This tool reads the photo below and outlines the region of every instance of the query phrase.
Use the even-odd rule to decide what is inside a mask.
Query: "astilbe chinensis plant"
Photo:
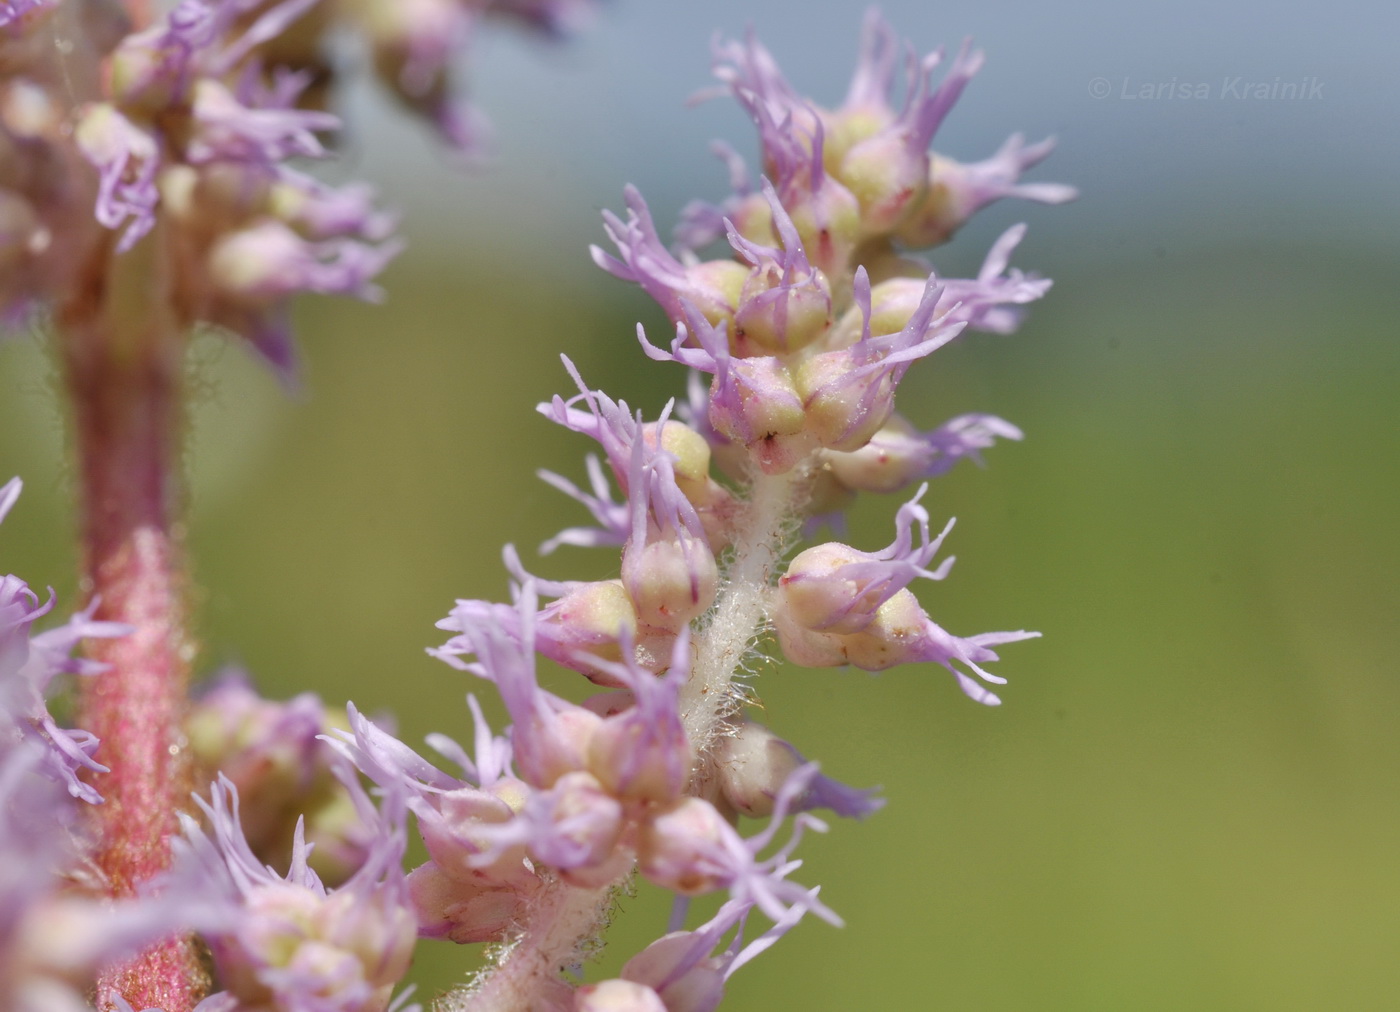
[[[478,3],[457,0],[181,0],[160,15],[99,0],[0,4],[1,309],[12,323],[48,311],[73,417],[88,606],[65,625],[32,631],[51,606],[14,576],[0,581],[0,908],[0,993],[13,1009],[100,1009],[223,1012],[377,1012],[406,1006],[394,995],[419,937],[491,945],[487,969],[437,1003],[442,1012],[707,1012],[719,1005],[730,976],[809,915],[840,924],[793,857],[805,832],[827,830],[814,811],[862,819],[884,802],[834,779],[749,715],[750,679],[769,647],[792,665],[880,670],[928,661],[945,668],[973,701],[996,705],[998,648],[1035,632],[950,633],[927,615],[912,586],[950,574],[925,500],[929,480],[1020,431],[993,415],[963,414],[925,432],[895,412],[896,390],[910,367],[972,332],[1010,333],[1051,282],[1010,266],[1025,226],[999,237],[974,279],[942,278],[917,253],[950,238],[977,209],[1005,196],[1060,203],[1072,189],[1019,179],[1052,148],[1013,137],[987,160],[963,164],[930,150],[937,130],[983,61],[971,46],[919,58],[871,13],[846,100],[830,110],[800,96],[755,38],[715,43],[715,77],[759,130],[760,174],[722,146],[734,192],[718,203],[692,203],[668,247],[639,191],[624,191],[625,215],[603,215],[612,250],[592,249],[597,265],[650,294],[670,322],[660,338],[638,325],[639,355],[690,370],[686,396],[652,419],[591,386],[566,357],[571,390],[538,408],[546,418],[597,443],[585,484],[540,472],[592,516],[542,544],[618,551],[615,579],[546,580],[506,547],[509,602],[460,600],[438,624],[449,636],[429,653],[498,693],[511,724],[497,736],[472,695],[473,746],[431,735],[432,760],[350,706],[336,715],[308,694],[281,704],[260,699],[242,674],[227,673],[190,703],[178,468],[182,359],[191,328],[212,324],[246,341],[289,383],[297,375],[286,307],[302,291],[377,298],[373,278],[400,247],[366,187],[329,188],[298,165],[327,153],[331,31],[358,25],[379,76],[459,150],[473,147],[481,128],[448,86],[453,49],[483,15],[500,13],[556,33],[588,11],[585,0]],[[676,895],[671,923],[612,979],[579,983],[620,892],[637,876]],[[914,487],[884,548],[804,542],[860,492],[896,492]],[[44,701],[51,680],[79,676],[78,730],[60,728]],[[571,700],[542,687],[541,660],[582,674],[592,694]],[[411,814],[429,859],[410,871],[402,867]],[[690,898],[721,895],[711,918],[691,925]],[[17,479],[0,489],[0,520],[20,494]]]

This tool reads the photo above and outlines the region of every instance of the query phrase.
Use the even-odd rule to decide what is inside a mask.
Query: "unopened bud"
[[[645,985],[622,979],[611,979],[580,987],[575,994],[574,1012],[670,1012],[667,1006],[653,989]]]
[[[642,875],[653,883],[685,896],[701,895],[726,886],[732,877],[728,870],[715,864],[710,856],[734,837],[734,831],[714,807],[698,798],[687,797],[678,801],[668,810],[653,817],[643,826],[639,836],[639,865]]]

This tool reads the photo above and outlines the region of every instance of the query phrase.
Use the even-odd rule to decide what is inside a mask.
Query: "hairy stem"
[[[80,294],[61,307],[57,320],[76,448],[84,588],[98,604],[97,618],[131,624],[131,635],[90,643],[90,655],[108,665],[106,672],[82,681],[78,720],[102,740],[97,757],[111,769],[96,782],[106,802],[92,809],[96,862],[113,897],[127,896],[170,863],[170,838],[178,831],[176,812],[188,803],[191,781],[182,728],[193,645],[185,628],[187,584],[180,541],[178,464],[183,418],[181,379],[184,342],[159,272],[153,237],[125,256],[113,256],[107,243],[94,253]],[[189,1012],[205,987],[204,972],[192,938],[161,941],[126,964],[106,970],[98,981],[99,1006],[110,1009],[119,993],[137,1009],[157,1007],[169,1012]]]
[[[809,480],[808,467],[802,465],[779,475],[756,474],[748,499],[735,524],[736,531],[722,589],[704,625],[693,641],[695,657],[690,678],[680,693],[680,711],[686,732],[699,757],[702,770],[721,721],[732,713],[739,704],[732,686],[756,638],[766,626],[766,595],[795,524],[798,508],[807,494]]]
[[[590,945],[605,926],[613,894],[623,880],[595,889],[577,888],[557,879],[546,885],[526,909],[519,938],[502,955],[496,967],[482,975],[472,987],[442,997],[434,1005],[435,1012],[522,1012],[555,1008],[568,1001],[568,989],[560,977],[564,969],[582,961]]]

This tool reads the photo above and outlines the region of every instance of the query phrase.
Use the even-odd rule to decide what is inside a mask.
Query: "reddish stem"
[[[109,246],[94,256],[86,291],[63,308],[58,321],[76,442],[85,589],[101,601],[97,618],[132,624],[132,635],[89,643],[90,655],[110,666],[104,673],[82,682],[79,721],[101,739],[98,757],[111,771],[96,781],[106,803],[92,808],[96,861],[113,896],[127,896],[170,863],[170,839],[178,830],[177,811],[188,803],[191,784],[189,759],[182,729],[193,644],[185,629],[187,583],[179,535],[179,456],[183,419],[181,384],[183,341],[147,242],[147,249],[113,258]],[[204,989],[205,975],[194,939],[185,936],[160,942],[129,962],[106,970],[98,980],[99,1007],[108,1008],[119,993],[135,1007],[189,1012]]]

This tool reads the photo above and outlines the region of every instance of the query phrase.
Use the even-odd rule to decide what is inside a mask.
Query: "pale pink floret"
[[[950,556],[935,571],[927,568],[955,523],[951,519],[936,538],[930,537],[928,512],[918,503],[929,487],[925,483],[911,501],[901,506],[896,516],[896,539],[883,550],[871,553],[838,544],[824,544],[805,551],[796,556],[779,582],[778,597],[793,619],[809,629],[838,633],[855,633],[869,625],[879,608],[918,577],[943,580],[954,561]],[[913,533],[917,525],[921,542],[915,547]]]

